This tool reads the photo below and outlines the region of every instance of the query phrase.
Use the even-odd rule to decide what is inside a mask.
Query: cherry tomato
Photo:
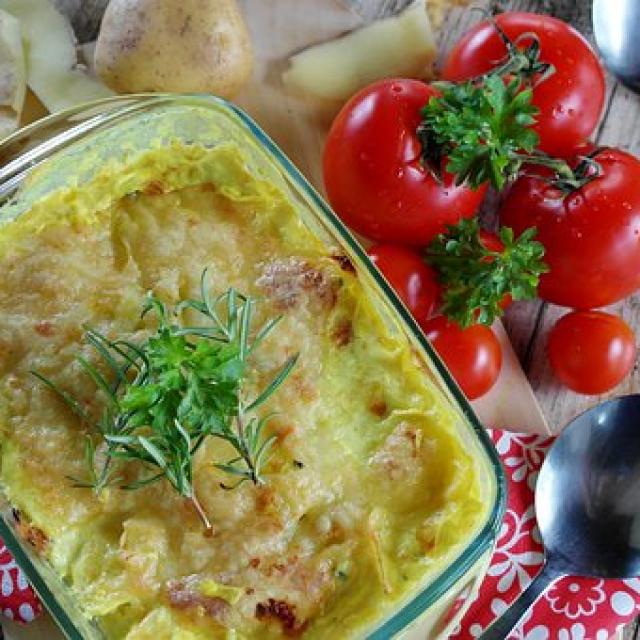
[[[465,186],[456,186],[452,175],[445,173],[440,183],[421,162],[421,144],[415,132],[421,120],[420,109],[438,92],[432,87],[418,80],[388,79],[370,85],[351,98],[335,119],[329,133],[323,157],[324,180],[329,201],[342,220],[355,231],[377,241],[425,246],[437,234],[444,231],[447,224],[453,224],[463,218],[475,215],[486,191],[485,185],[474,191]]]
[[[490,251],[503,253],[504,249],[504,245],[496,234],[483,229],[481,229],[478,235],[483,246]],[[507,309],[513,302],[512,294],[505,294],[501,300],[500,305],[502,309]],[[493,257],[489,258],[483,258],[483,260],[488,260],[493,263]]]
[[[504,245],[497,235],[495,233],[488,231],[482,228],[479,233],[479,237],[480,241],[484,247],[490,251],[497,252],[502,252],[504,249]]]
[[[540,176],[530,175],[518,178],[504,200],[500,213],[501,224],[512,227],[517,236],[529,227],[537,227],[537,238],[545,247],[545,260],[551,271],[540,278],[539,297],[556,304],[579,309],[588,309],[607,305],[622,299],[640,287],[640,191],[637,186],[640,182],[640,160],[620,150],[606,149],[594,156],[601,168],[601,175],[583,187],[567,195],[554,186],[549,185],[541,170]]]
[[[472,400],[484,395],[493,387],[499,375],[502,364],[502,353],[500,345],[493,331],[485,325],[476,325],[463,329],[443,316],[437,316],[421,324],[426,336],[445,363],[467,397]]]
[[[636,342],[634,333],[628,325],[619,317],[599,311],[576,311],[563,316],[551,330],[548,340],[548,352],[552,368],[559,379],[569,388],[579,393],[591,395],[605,393],[620,383],[633,368],[636,357]]]
[[[368,251],[370,257],[393,287],[401,299],[419,322],[427,320],[432,314],[439,298],[440,290],[435,272],[429,267],[415,251],[401,246],[393,245],[374,245]]]
[[[533,102],[539,109],[538,122],[534,128],[540,137],[540,149],[554,156],[569,157],[577,147],[593,133],[602,114],[605,96],[605,79],[603,70],[593,50],[584,38],[568,24],[551,16],[520,12],[508,12],[497,16],[495,20],[512,42],[522,36],[522,40],[515,42],[520,50],[533,43],[528,34],[535,34],[540,44],[540,61],[554,65],[555,73],[534,85]],[[483,21],[471,29],[457,44],[449,55],[443,70],[444,80],[460,81],[481,75],[505,61],[508,50],[491,21]]]

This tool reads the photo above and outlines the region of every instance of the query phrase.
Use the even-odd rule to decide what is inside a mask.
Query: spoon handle
[[[482,633],[479,640],[502,640],[506,639],[533,605],[544,592],[563,574],[555,569],[549,562],[546,562],[542,569],[523,592],[517,600],[506,610],[504,614]]]

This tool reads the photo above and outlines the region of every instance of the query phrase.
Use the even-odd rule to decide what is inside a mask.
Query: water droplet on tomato
[[[574,194],[574,198],[572,198],[571,203],[572,207],[579,207],[584,205],[585,203],[585,199],[581,192],[580,194],[580,192]]]
[[[556,200],[558,196],[558,191],[553,188],[549,188],[544,191],[544,198],[548,200]]]

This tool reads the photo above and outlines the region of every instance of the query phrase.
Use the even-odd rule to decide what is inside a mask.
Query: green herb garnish
[[[535,116],[538,110],[531,102],[532,89],[523,89],[520,80],[514,79],[506,84],[500,76],[490,74],[481,84],[471,81],[459,84],[435,83],[442,91],[442,97],[432,97],[422,111],[423,120],[417,132],[423,147],[423,161],[430,167],[439,169],[444,158],[447,158],[446,170],[455,175],[457,184],[467,183],[474,189],[489,181],[498,191],[503,188],[507,180],[515,178],[521,166],[535,150],[539,142],[539,136],[530,128],[535,122]]]
[[[254,411],[267,401],[288,376],[297,361],[297,355],[289,358],[270,382],[252,399],[247,398],[244,388],[251,356],[277,325],[281,317],[271,319],[257,331],[252,331],[252,317],[257,301],[231,289],[213,299],[206,285],[206,269],[201,277],[201,299],[183,300],[170,312],[157,297],[149,295],[141,315],[154,314],[158,323],[156,331],[139,344],[120,339],[112,340],[90,328],[85,333],[86,340],[93,346],[110,375],[104,376],[96,366],[80,356],[76,358],[107,400],[99,421],[92,420],[78,400],[38,372],[31,372],[59,395],[93,432],[87,436],[86,455],[89,477],[85,480],[74,479],[76,486],[98,490],[117,483],[124,489],[136,489],[164,478],[183,496],[192,502],[207,529],[212,527],[195,494],[193,484],[193,461],[196,453],[208,437],[216,437],[230,444],[238,455],[214,466],[237,479],[233,485],[221,485],[229,490],[246,481],[261,485],[263,469],[276,436],[264,437],[264,427],[270,416],[258,417]],[[124,484],[118,474],[118,462],[139,462],[149,472],[134,483]],[[178,322],[179,316],[188,308],[203,316],[202,326],[184,326]]]
[[[449,226],[447,232],[439,235],[432,241],[425,253],[425,260],[436,269],[443,287],[442,313],[463,327],[478,323],[490,325],[504,313],[502,305],[506,295],[515,300],[523,300],[535,298],[540,275],[547,272],[548,268],[543,261],[544,246],[535,240],[536,228],[528,228],[516,239],[511,228],[503,227],[499,230],[498,237],[504,247],[502,250],[492,250],[482,243],[478,218],[462,219],[458,224]]]

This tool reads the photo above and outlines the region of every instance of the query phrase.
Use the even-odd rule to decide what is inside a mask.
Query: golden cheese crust
[[[144,158],[145,176],[157,161],[158,177],[100,210],[90,209],[86,188],[65,192],[63,200],[73,215],[51,215],[62,200],[38,203],[37,208],[11,224],[11,244],[3,246],[0,261],[0,357],[1,479],[10,498],[57,572],[68,582],[86,614],[97,619],[108,638],[153,639],[328,637],[354,638],[384,618],[446,566],[477,531],[486,512],[481,493],[479,465],[466,446],[456,416],[412,356],[408,346],[385,325],[348,260],[327,249],[302,225],[290,200],[272,184],[247,173],[238,148],[201,149],[196,167],[224,166],[225,171],[192,170],[178,185],[161,169],[161,151]],[[148,290],[170,303],[198,293],[200,273],[208,266],[213,291],[221,292],[232,286],[261,298],[260,314],[284,314],[282,326],[266,341],[250,375],[256,384],[272,375],[288,355],[301,353],[293,374],[263,410],[277,412],[269,427],[278,438],[263,487],[246,483],[231,492],[220,487],[226,476],[213,465],[230,457],[225,443],[211,438],[196,456],[195,489],[216,530],[207,538],[195,513],[164,481],[132,492],[109,487],[99,495],[72,486],[68,476],[83,477],[85,426],[29,372],[34,368],[80,397],[89,411],[99,412],[102,400],[74,357],[78,352],[95,359],[81,334],[87,324],[108,335],[138,339],[153,327],[138,312]],[[141,164],[120,170],[133,183]],[[133,466],[123,472],[135,478]]]

